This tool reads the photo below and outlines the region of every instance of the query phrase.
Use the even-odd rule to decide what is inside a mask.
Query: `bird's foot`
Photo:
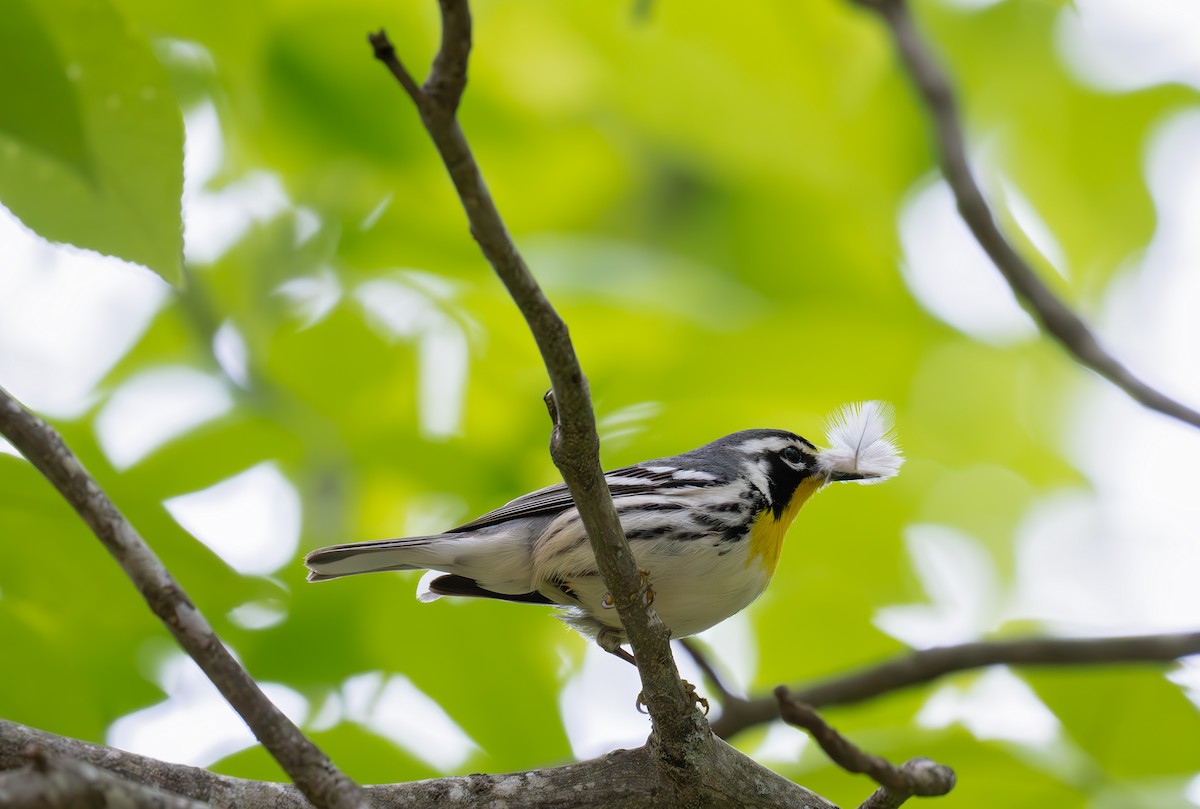
[[[654,591],[650,583],[650,572],[645,569],[639,569],[639,573],[642,580],[642,587],[641,589],[643,602],[645,606],[649,606],[653,604],[655,595]]]
[[[650,606],[654,601],[655,595],[654,591],[649,582],[650,572],[645,569],[640,569],[639,574],[642,580],[642,584],[640,590],[640,595],[644,606]],[[605,609],[612,609],[615,605],[615,600],[611,593],[606,593],[601,601],[601,607]],[[634,599],[638,598],[635,594]]]
[[[682,681],[694,703],[701,707],[705,716],[709,715],[710,705],[708,700],[697,692],[696,686],[685,680]],[[644,692],[639,692],[635,702],[636,709],[639,713],[648,714],[647,705],[644,696]]]

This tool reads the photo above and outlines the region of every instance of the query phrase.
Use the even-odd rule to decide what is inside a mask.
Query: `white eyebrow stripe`
[[[736,449],[747,454],[758,454],[764,451],[777,451],[792,443],[791,441],[780,437],[768,437],[751,439],[737,445]]]

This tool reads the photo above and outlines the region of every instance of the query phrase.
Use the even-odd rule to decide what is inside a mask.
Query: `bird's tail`
[[[309,581],[323,581],[341,577],[379,571],[424,569],[432,567],[444,567],[447,561],[445,535],[383,540],[335,545],[311,551],[305,558]]]

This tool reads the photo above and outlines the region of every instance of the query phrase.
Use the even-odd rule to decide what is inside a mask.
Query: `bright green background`
[[[215,264],[194,267],[143,337],[104,380],[92,410],[57,426],[258,678],[292,686],[317,705],[350,674],[399,671],[439,702],[483,749],[461,772],[527,769],[570,759],[556,695],[584,645],[539,610],[502,604],[418,605],[410,581],[384,575],[307,588],[299,556],[273,579],[240,576],[175,524],[160,504],[273,458],[300,490],[306,511],[301,548],[398,534],[408,507],[448,493],[463,500],[462,520],[556,478],[546,450],[545,375],[523,322],[471,242],[453,190],[406,97],[370,55],[364,33],[383,24],[413,71],[422,73],[438,36],[433,0],[182,4],[134,0],[6,1],[1,71],[25,79],[0,84],[0,199],[40,234],[139,261],[172,281],[180,277],[181,108],[211,100],[221,117],[226,154],[213,190],[264,169],[321,222],[315,236],[296,246],[293,213],[259,224]],[[606,467],[680,451],[739,428],[777,425],[819,440],[823,416],[845,401],[875,397],[895,402],[909,463],[896,481],[868,490],[840,486],[805,509],[768,598],[750,610],[759,650],[756,691],[840,671],[904,651],[870,622],[881,607],[926,600],[900,538],[910,522],[942,523],[983,540],[1003,582],[1010,575],[1012,530],[1037,496],[1086,483],[1063,456],[1059,433],[1069,400],[1086,375],[1044,340],[1001,349],[970,340],[923,312],[898,274],[897,212],[907,193],[934,169],[925,125],[878,22],[840,2],[655,2],[647,17],[627,3],[494,0],[476,3],[476,48],[461,119],[511,231],[569,324],[602,420],[635,409],[634,433],[605,428]],[[1056,1],[1013,0],[974,14],[921,2],[917,14],[958,78],[970,131],[992,133],[990,157],[1040,212],[1062,245],[1074,275],[1059,291],[1089,314],[1124,260],[1148,243],[1155,219],[1139,166],[1148,131],[1196,95],[1177,86],[1111,96],[1075,84],[1053,52]],[[27,464],[0,454],[0,632],[10,665],[0,666],[0,715],[55,732],[100,741],[114,719],[163,699],[146,675],[169,648],[162,631],[94,539]],[[957,768],[960,787],[938,806],[1173,806],[1200,763],[1196,709],[1156,669],[1040,673],[1027,680],[1063,724],[1072,763],[1060,766],[1016,745],[977,740],[965,729],[921,730],[912,721],[932,687],[829,713],[828,719],[891,760],[926,754]],[[332,267],[344,292],[407,267],[447,279],[454,291],[439,307],[469,329],[471,361],[461,432],[449,440],[423,438],[418,420],[415,345],[382,339],[348,296],[310,328],[274,290]],[[215,370],[211,333],[228,319],[246,336],[251,362],[250,390],[235,388],[235,409],[118,473],[98,449],[92,418],[126,378],[166,363]],[[372,783],[438,774],[372,733],[345,723],[314,737],[352,776]],[[854,804],[870,787],[808,753],[785,773],[842,804]],[[267,598],[288,612],[281,625],[251,632],[228,619],[232,607]],[[240,776],[281,776],[255,749],[215,766]],[[212,63],[166,58],[170,39],[200,44]],[[112,95],[143,102],[113,116]],[[391,202],[371,227],[361,225],[386,197]],[[762,732],[737,740],[753,751]]]

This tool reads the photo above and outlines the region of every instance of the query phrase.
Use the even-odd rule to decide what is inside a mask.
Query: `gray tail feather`
[[[433,549],[439,537],[414,537],[406,538],[336,545],[318,549],[307,554],[304,561],[309,570],[308,581],[314,582],[379,571],[423,569],[437,563],[439,554]]]

